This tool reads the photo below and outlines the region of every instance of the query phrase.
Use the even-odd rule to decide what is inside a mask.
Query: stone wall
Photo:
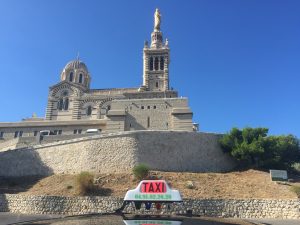
[[[292,219],[300,219],[300,200],[292,200],[252,199],[246,200],[202,199],[185,199],[183,203],[170,204],[170,209],[163,207],[162,212],[165,214],[185,214],[189,209],[195,215],[218,217],[256,218],[269,218]],[[11,194],[7,194],[5,195],[0,195],[0,212],[7,212],[33,214],[58,214],[75,215],[97,213],[112,213],[116,210],[121,207],[123,201],[119,198],[111,197],[102,197],[98,196],[88,197],[70,197],[48,196],[31,196]],[[162,214],[153,207],[148,212],[142,204],[141,210],[137,211],[134,208],[131,204],[125,208],[124,212],[131,213],[155,214],[157,213]]]
[[[16,139],[4,140],[5,139],[1,140],[0,145],[0,151],[5,151],[7,150],[16,148],[17,144],[19,141],[19,140],[17,137]]]
[[[220,135],[208,133],[184,132],[170,131],[172,132],[149,132],[146,136],[144,132],[138,132],[134,134],[138,145],[138,150],[136,153],[137,161],[148,164],[152,168],[165,171],[175,171],[180,172],[184,171],[197,172],[222,172],[231,170],[235,165],[232,159],[222,151],[218,142]]]
[[[190,132],[150,131],[132,131],[110,134],[93,135],[94,136],[56,142],[42,145],[38,145],[28,148],[0,152],[0,176],[20,176],[35,175],[70,174],[79,173],[82,171],[89,171],[95,173],[116,173],[131,172],[132,167],[139,163],[145,163],[155,170],[169,171],[218,172],[231,170],[234,164],[231,158],[227,155],[223,153],[219,146],[218,141],[219,135],[214,134]]]
[[[189,107],[187,98],[153,98],[149,99],[133,99],[117,100],[113,100],[111,106],[113,110],[121,110],[126,111],[125,122],[125,127],[121,127],[124,131],[137,130],[177,130],[192,131],[192,113]],[[174,110],[180,109],[180,114],[174,116]],[[110,124],[108,123],[107,129],[110,130]]]

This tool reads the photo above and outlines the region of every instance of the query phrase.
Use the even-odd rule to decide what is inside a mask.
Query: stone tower
[[[143,88],[147,91],[165,91],[169,90],[169,57],[170,51],[167,38],[164,44],[163,41],[163,37],[162,33],[160,29],[161,19],[161,14],[157,8],[154,15],[154,29],[151,35],[151,43],[149,48],[148,43],[146,40],[143,50]]]

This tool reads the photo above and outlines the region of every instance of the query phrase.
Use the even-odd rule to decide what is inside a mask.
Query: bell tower
[[[144,45],[143,52],[143,88],[147,91],[165,91],[169,90],[169,64],[170,60],[169,55],[170,55],[170,51],[167,38],[164,44],[163,41],[163,35],[160,29],[161,21],[161,14],[157,8],[154,14],[154,29],[151,35],[151,43],[149,47],[147,40]]]

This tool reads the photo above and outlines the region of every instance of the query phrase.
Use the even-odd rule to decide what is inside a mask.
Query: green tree
[[[237,128],[233,128],[229,133],[224,135],[220,140],[220,143],[224,151],[228,153],[236,159],[239,163],[239,167],[258,167],[262,168],[285,169],[290,169],[295,162],[299,162],[300,158],[300,152],[299,141],[296,137],[291,135],[283,136],[268,136],[268,128],[250,128],[248,127],[241,130]]]
[[[265,152],[263,156],[263,160],[264,164],[262,166],[266,168],[285,169],[290,169],[294,163],[300,162],[300,154],[299,141],[295,136],[291,135],[287,135],[287,136],[282,135],[280,136],[270,136],[266,139],[264,149],[265,147]]]
[[[259,160],[264,152],[263,146],[264,138],[267,136],[268,130],[267,128],[244,128],[242,131],[237,128],[233,128],[229,133],[223,136],[220,141],[221,145],[225,152],[227,152],[240,162],[240,164],[246,167],[251,165],[255,165],[259,163]]]

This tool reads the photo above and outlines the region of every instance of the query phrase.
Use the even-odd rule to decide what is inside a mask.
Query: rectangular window
[[[144,109],[144,106],[141,106],[141,109]]]
[[[34,136],[37,136],[38,132],[39,131],[34,131]]]
[[[57,135],[58,134],[58,130],[54,130],[53,133],[55,135]]]
[[[22,137],[23,135],[23,131],[20,131],[19,133],[19,137]]]
[[[17,138],[19,134],[19,131],[15,131],[14,138]]]
[[[81,134],[82,132],[82,130],[80,129],[75,129],[73,133],[74,134]]]
[[[147,109],[150,109],[150,106],[147,106]]]
[[[4,134],[4,132],[0,132],[0,138],[3,138]]]
[[[61,135],[62,134],[62,130],[58,130],[58,134]]]

